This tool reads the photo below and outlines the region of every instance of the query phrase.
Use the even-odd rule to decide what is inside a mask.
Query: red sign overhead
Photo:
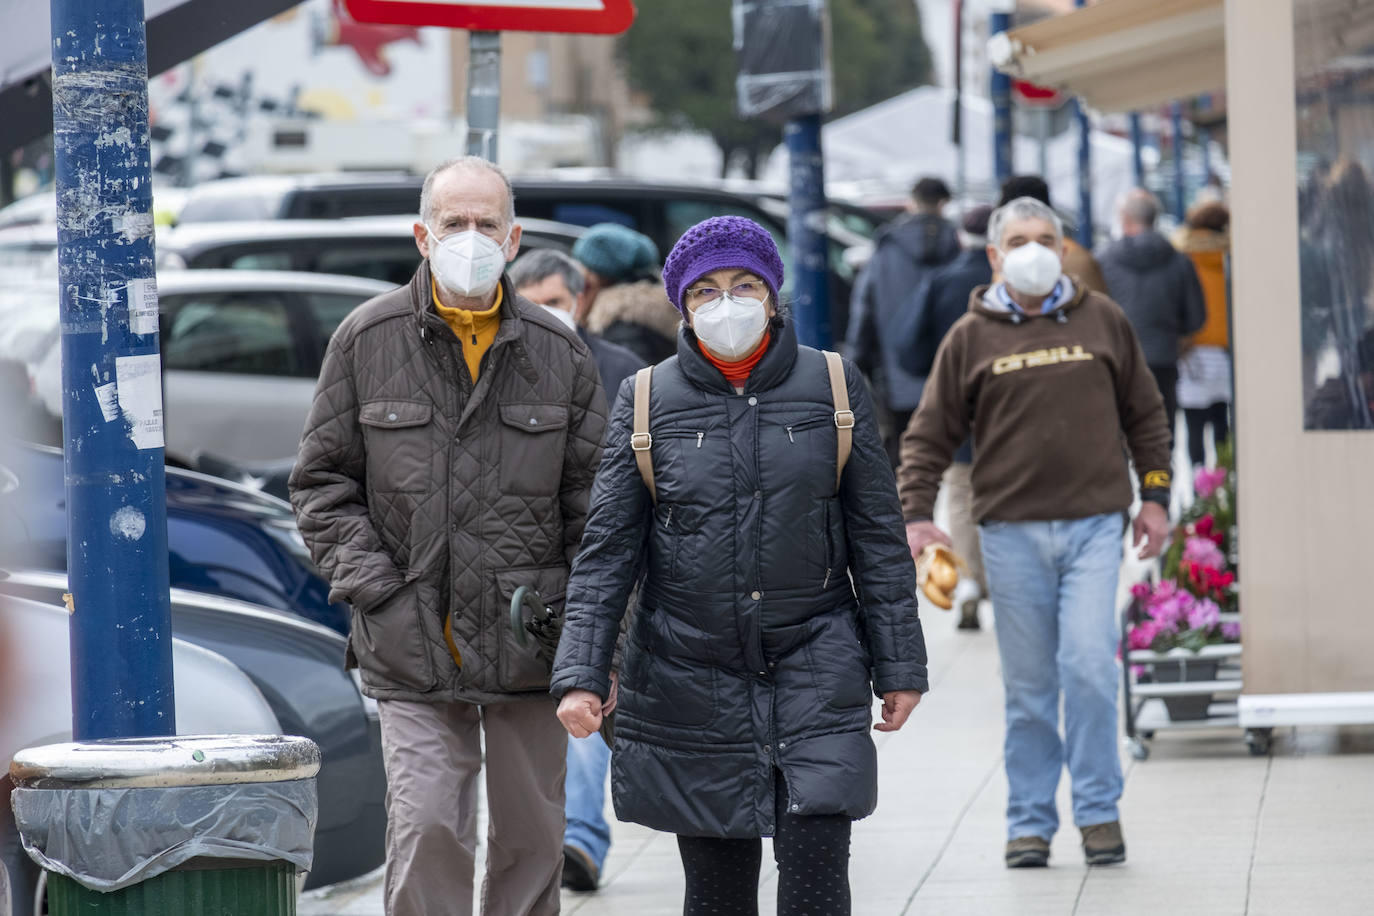
[[[1064,99],[1062,95],[1058,90],[1048,87],[1041,86],[1022,80],[1013,80],[1012,86],[1013,90],[1020,102],[1024,105],[1032,107],[1057,107],[1063,103]]]
[[[348,12],[357,22],[444,27],[477,31],[518,31],[611,34],[623,33],[633,22],[635,10],[631,0],[462,0],[343,0]]]

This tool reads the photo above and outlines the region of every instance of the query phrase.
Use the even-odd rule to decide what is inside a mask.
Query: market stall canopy
[[[4,22],[5,38],[0,44],[0,112],[0,153],[5,153],[52,131],[50,6],[47,0],[0,0],[0,22]],[[232,4],[219,0],[144,0],[147,31],[149,75],[159,74],[255,24],[295,6],[300,0],[236,0]]]
[[[999,70],[1040,85],[1053,87],[1082,99],[1089,107],[1105,113],[1147,109],[1175,99],[1185,99],[1224,88],[1226,77],[1224,0],[1101,0],[1074,12],[1042,20],[992,37],[988,46],[989,58]]]

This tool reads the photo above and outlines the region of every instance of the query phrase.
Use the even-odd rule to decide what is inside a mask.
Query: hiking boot
[[[597,891],[599,883],[599,870],[588,854],[573,845],[565,845],[561,886],[574,891],[585,892]]]
[[[960,605],[960,616],[957,629],[962,630],[977,631],[981,629],[978,613],[981,599],[977,598],[970,598],[963,601]]]
[[[1090,865],[1106,865],[1124,862],[1126,858],[1126,850],[1123,835],[1119,821],[1113,821],[1081,828],[1082,842],[1086,863]]]
[[[1036,836],[1025,836],[1009,841],[1006,846],[1005,859],[1007,868],[1024,868],[1047,867],[1050,850],[1049,840]]]

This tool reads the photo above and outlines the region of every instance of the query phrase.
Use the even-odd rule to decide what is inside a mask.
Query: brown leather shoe
[[[1051,844],[1046,839],[1036,836],[1026,836],[1011,840],[1006,844],[1005,859],[1007,868],[1022,868],[1047,867]]]
[[[564,861],[561,886],[574,891],[585,892],[597,891],[599,884],[599,870],[588,854],[579,848],[571,845],[564,845]]]
[[[1126,849],[1119,820],[1081,828],[1082,842],[1087,865],[1106,865],[1124,862],[1126,858]]]

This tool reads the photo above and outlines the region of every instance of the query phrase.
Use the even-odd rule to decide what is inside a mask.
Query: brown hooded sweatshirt
[[[1126,316],[1113,301],[1078,284],[1067,302],[1048,314],[1029,315],[1000,306],[984,286],[973,291],[969,312],[954,325],[941,345],[919,407],[902,438],[898,481],[904,516],[909,521],[931,519],[942,474],[959,446],[971,432],[975,443],[972,476],[975,516],[981,523],[1071,519],[1127,510],[1133,499],[1123,436],[1142,480],[1142,497],[1168,503],[1171,435],[1159,391]]]

